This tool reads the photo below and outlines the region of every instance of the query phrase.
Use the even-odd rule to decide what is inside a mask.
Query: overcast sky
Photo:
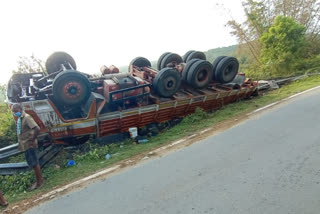
[[[143,56],[151,60],[157,60],[162,53],[169,51],[182,55],[187,51],[192,49],[201,51],[205,51],[212,48],[228,46],[237,43],[236,39],[230,35],[230,29],[224,26],[231,16],[240,20],[243,13],[240,0],[110,0],[92,0],[88,1],[82,0],[2,0],[0,4],[0,21],[1,25],[0,42],[0,65],[1,73],[0,84],[6,83],[11,75],[11,71],[17,67],[18,56],[29,56],[33,54],[38,58],[44,60],[55,51],[64,51],[69,53],[76,61],[79,71],[89,73],[97,73],[102,65],[113,65],[119,66],[127,65],[135,56]],[[222,4],[228,9],[230,13],[217,6],[217,4]]]

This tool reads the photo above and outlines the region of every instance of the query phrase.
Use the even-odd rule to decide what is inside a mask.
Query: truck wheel
[[[228,83],[232,81],[234,79],[238,72],[239,67],[239,63],[237,59],[233,57],[225,57],[219,62],[217,67],[216,70],[216,74],[218,82],[223,83]]]
[[[189,50],[191,51],[187,51],[183,56],[183,62],[187,63],[186,62],[188,57],[191,53],[196,52],[193,50]]]
[[[191,53],[190,54],[187,58],[186,61],[187,62],[193,59],[197,59],[206,60],[206,57],[204,53],[199,51],[195,51]]]
[[[88,99],[91,93],[91,87],[88,78],[79,72],[75,71],[65,71],[60,73],[55,77],[55,78],[53,82],[53,96],[55,100],[56,101],[60,104],[65,105],[78,105],[86,102]]]
[[[173,53],[169,53],[171,54],[167,54],[163,59],[161,63],[161,64],[160,68],[162,69],[168,67],[168,65],[169,63],[173,65],[175,65],[179,64],[183,62],[182,57],[180,55]]]
[[[45,66],[48,74],[51,74],[60,70],[61,70],[61,63],[67,69],[75,70],[77,69],[75,61],[70,55],[64,52],[56,52],[52,54],[51,54],[46,61]]]
[[[165,68],[161,70],[160,70],[158,74],[156,76],[153,82],[153,85],[156,92],[159,96],[164,97],[170,97],[176,93],[180,86],[181,82],[180,74],[179,73],[176,69],[170,68]]]
[[[189,70],[194,63],[200,60],[198,59],[193,59],[191,60],[187,63],[186,64],[182,72],[182,80],[185,82],[187,82],[187,78]]]
[[[139,67],[151,67],[151,62],[147,59],[143,57],[137,57],[135,58],[131,61],[129,65],[129,69],[130,69],[130,65],[133,65]]]
[[[159,58],[157,62],[157,69],[160,70],[161,70],[161,63],[163,59],[166,55],[170,54],[172,52],[166,52],[162,54]]]
[[[212,74],[213,76],[212,69],[212,65],[210,62],[203,60],[198,60],[198,61],[194,63],[191,67],[188,72],[187,81],[193,88],[197,88],[198,89],[206,87],[210,82],[212,79]]]
[[[227,56],[220,56],[218,57],[214,60],[212,66],[213,64],[213,78],[216,82],[217,81],[216,70],[217,67],[219,63],[222,59],[226,57]]]

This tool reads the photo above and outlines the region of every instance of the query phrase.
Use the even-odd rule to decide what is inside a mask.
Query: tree
[[[263,33],[260,39],[262,46],[260,60],[268,67],[272,67],[271,72],[274,68],[277,73],[287,74],[291,71],[297,59],[301,58],[301,54],[305,47],[305,36],[306,28],[303,26],[295,22],[293,18],[282,16],[278,16],[268,30],[268,31]]]
[[[26,57],[24,56],[22,57],[20,56],[18,61],[17,62],[18,65],[16,70],[13,70],[13,73],[31,73],[42,72],[46,72],[45,68],[44,63],[42,60],[37,58],[32,54],[30,57]]]
[[[0,86],[0,106],[3,102],[4,104],[4,102],[6,98],[6,91],[7,85],[5,84],[1,85]]]
[[[312,43],[320,41],[320,4],[319,0],[244,0],[242,3],[246,18],[246,21],[242,24],[233,19],[228,22],[228,26],[232,28],[231,34],[237,37],[240,44],[246,45],[250,51],[250,57],[254,59],[257,64],[263,65],[259,58],[262,46],[259,38],[266,32],[267,32],[277,16],[291,17],[298,23],[304,26],[306,30],[308,40]],[[320,54],[316,52],[320,50],[320,49],[314,49],[309,53],[316,54]]]
[[[15,122],[12,116],[12,114],[7,105],[7,104],[3,103],[4,100],[6,96],[6,91],[7,85],[0,85],[0,125],[1,123],[0,130],[0,148],[4,147],[17,142],[16,127]],[[44,62],[33,55],[29,57],[19,57],[17,69],[13,70],[12,73],[26,73],[45,72]]]

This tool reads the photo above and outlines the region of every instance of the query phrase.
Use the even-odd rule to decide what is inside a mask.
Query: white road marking
[[[187,139],[190,139],[195,137],[196,135],[197,137],[197,134],[193,134],[193,135],[187,137]]]
[[[272,103],[261,108],[257,109],[247,115],[250,115],[263,110],[271,107],[272,106],[277,104],[281,102],[279,101]]]
[[[293,95],[288,97],[276,102],[272,103],[261,108],[257,109],[252,112],[251,112],[246,115],[250,115],[258,112],[271,107],[281,102],[286,101],[293,98],[306,93],[314,90],[320,88],[320,86],[316,86],[316,87],[309,89],[299,93]]]
[[[283,99],[284,100],[288,100],[295,97],[303,94],[314,90],[320,88],[320,86],[318,86],[313,88],[312,88],[299,93],[293,95],[287,98]]]
[[[204,130],[199,133],[202,134],[210,130],[210,128],[208,128]]]
[[[171,144],[170,145],[171,148],[173,146],[179,144],[185,141],[187,139],[183,139],[179,140]]]

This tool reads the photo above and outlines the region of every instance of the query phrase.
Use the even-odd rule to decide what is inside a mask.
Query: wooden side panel
[[[129,110],[122,112],[117,112],[110,114],[110,113],[106,116],[100,115],[105,118],[106,118],[98,123],[99,136],[104,136],[121,132],[127,132],[130,127],[142,127],[146,125],[151,123],[164,122],[172,119],[176,117],[183,117],[189,114],[194,113],[197,107],[203,108],[206,111],[215,110],[220,108],[224,105],[234,102],[251,95],[256,87],[249,85],[238,90],[231,90],[225,91],[221,90],[203,95],[192,97],[187,97],[184,99],[170,101],[168,102],[160,103],[157,107],[155,106],[149,109],[142,107],[131,111]],[[149,112],[142,112],[146,110]]]

